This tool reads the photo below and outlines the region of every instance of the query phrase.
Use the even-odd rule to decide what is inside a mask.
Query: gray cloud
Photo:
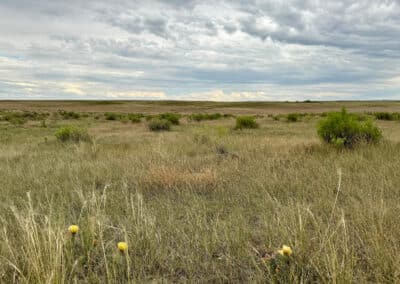
[[[226,1],[162,1],[118,0],[111,2],[103,0],[95,1],[5,0],[0,3],[0,98],[44,97],[63,98],[95,98],[147,96],[151,98],[192,98],[229,99],[230,94],[233,99],[301,99],[310,97],[343,98],[393,98],[400,93],[400,1],[390,0],[327,1],[311,0],[274,1],[270,0]]]

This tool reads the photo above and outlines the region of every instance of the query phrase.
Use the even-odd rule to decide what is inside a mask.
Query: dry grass
[[[397,121],[380,123],[386,141],[376,146],[363,146],[352,151],[339,151],[321,144],[315,132],[316,119],[297,123],[281,122],[266,118],[258,119],[261,129],[233,131],[234,119],[197,123],[185,123],[166,133],[151,133],[144,124],[97,121],[87,118],[72,123],[88,127],[93,142],[76,144],[57,142],[54,136],[55,129],[66,121],[54,121],[45,129],[36,121],[23,126],[0,124],[0,174],[2,178],[0,212],[0,283],[39,283],[214,282],[241,283],[245,282],[346,283],[391,283],[400,281],[400,237],[399,206],[400,162],[400,125]],[[284,244],[291,246],[294,254],[275,267],[274,254]],[[129,251],[121,255],[116,246],[119,241],[127,241]],[[80,230],[74,238],[66,230],[70,224],[79,224]]]
[[[265,115],[269,114],[296,113],[311,112],[318,113],[332,111],[339,111],[341,107],[345,107],[352,112],[398,112],[400,108],[400,102],[396,101],[356,101],[334,102],[313,102],[309,103],[299,102],[213,102],[157,101],[0,101],[0,110],[26,110],[31,111],[54,112],[61,110],[81,112],[96,112],[100,113],[109,112],[116,112],[127,113],[131,112],[153,114],[168,112],[177,112],[187,114],[203,112],[210,113],[222,113],[238,115],[253,114],[260,114]]]

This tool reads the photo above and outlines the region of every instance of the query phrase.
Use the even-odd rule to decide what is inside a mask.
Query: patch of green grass
[[[201,122],[199,121],[210,120],[217,120],[222,118],[224,116],[219,113],[211,113],[213,114],[205,113],[195,113],[197,114],[193,114],[189,115],[189,119],[194,121]]]
[[[175,125],[179,125],[180,121],[181,115],[176,113],[162,113],[158,115],[158,118],[162,120],[168,120],[171,124]]]
[[[236,124],[235,129],[254,129],[259,127],[259,124],[258,124],[253,116],[240,116],[236,118]]]
[[[90,141],[90,137],[88,133],[85,129],[74,126],[68,125],[70,126],[65,126],[61,127],[56,131],[55,135],[58,140],[62,142],[66,142],[70,141],[75,142],[85,142]]]

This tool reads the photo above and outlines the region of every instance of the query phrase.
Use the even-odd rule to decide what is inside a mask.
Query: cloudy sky
[[[114,0],[71,0],[67,1],[49,0],[0,0],[0,99],[174,99],[197,100],[298,100],[387,99],[400,99],[400,0],[260,0],[217,1],[173,0],[156,1]]]

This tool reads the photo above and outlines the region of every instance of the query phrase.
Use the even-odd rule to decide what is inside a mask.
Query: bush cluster
[[[396,121],[400,120],[400,113],[394,112],[395,113],[385,112],[377,112],[373,113],[374,117],[379,120],[393,121],[396,120]]]
[[[258,124],[253,116],[240,116],[236,118],[236,124],[235,129],[254,129],[259,127],[259,124]]]
[[[161,113],[163,114],[159,114],[158,117],[161,120],[166,120],[170,122],[171,124],[175,125],[179,125],[180,121],[181,115],[176,113]]]
[[[300,120],[300,114],[296,113],[289,113],[287,116],[287,121],[290,122],[296,122]]]
[[[207,114],[209,113],[197,113],[195,114],[191,114],[189,117],[190,120],[200,122],[200,121],[209,120],[217,120],[222,118],[223,116],[219,113]]]
[[[50,115],[47,113],[40,113],[33,111],[25,111],[21,112],[13,111],[9,111],[7,112],[1,113],[0,120],[6,121],[11,123],[14,124],[23,124],[30,120],[35,121],[44,120]]]
[[[360,121],[357,115],[347,113],[347,111],[343,108],[341,112],[337,112],[329,113],[325,119],[321,120],[318,126],[318,135],[327,143],[335,145],[335,146],[351,148],[360,143],[376,143],[381,139],[382,135],[381,131],[373,123],[370,119],[364,121]]]
[[[154,118],[149,121],[148,126],[151,131],[169,131],[171,128],[172,123],[169,120],[163,119]]]
[[[71,119],[78,119],[80,118],[80,114],[76,112],[70,111],[59,110],[58,113],[62,118],[66,120]]]
[[[131,113],[127,115],[128,120],[129,120],[133,123],[140,123],[142,118],[144,117],[144,115],[140,113]]]
[[[65,126],[58,128],[55,134],[56,137],[59,141],[64,142],[70,141],[75,142],[81,142],[90,141],[90,137],[86,129],[79,128],[74,126]]]
[[[106,112],[104,115],[106,120],[110,120],[112,121],[119,120],[121,117],[121,115],[116,113],[110,112]]]

